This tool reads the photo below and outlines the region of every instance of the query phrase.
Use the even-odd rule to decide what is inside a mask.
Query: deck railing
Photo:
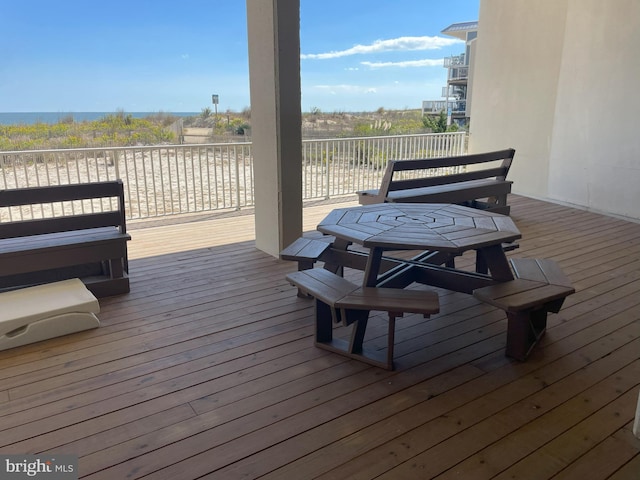
[[[126,210],[129,219],[137,219],[225,209],[238,209],[254,205],[254,185],[252,147],[250,142],[239,143],[100,148],[0,152],[0,189],[17,188],[122,179],[125,186]],[[464,131],[454,133],[310,140],[303,140],[303,200],[328,198],[350,194],[362,189],[377,188],[388,160],[438,157],[464,154],[466,150],[466,137]],[[1,211],[3,220],[29,218],[29,211]]]

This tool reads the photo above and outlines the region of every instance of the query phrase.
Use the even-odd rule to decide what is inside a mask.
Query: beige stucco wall
[[[558,98],[553,129],[553,146],[550,159],[549,194],[550,198],[628,217],[640,219],[640,131],[637,118],[640,111],[640,93],[637,86],[640,79],[640,2],[636,0],[572,0],[570,4],[570,14],[567,19],[563,59],[558,86]]]
[[[635,119],[640,108],[640,99],[635,84],[640,76],[640,3],[636,0],[536,0],[481,0],[473,90],[470,133],[470,151],[475,152],[513,146],[517,151],[510,177],[514,182],[514,192],[640,220],[640,136]]]

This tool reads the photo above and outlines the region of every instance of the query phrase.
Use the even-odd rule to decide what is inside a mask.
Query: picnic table
[[[300,238],[283,252],[282,259],[298,260],[300,271],[286,276],[301,292],[316,298],[316,345],[392,369],[394,319],[405,311],[427,315],[439,312],[436,292],[432,290],[404,289],[415,282],[425,285],[473,295],[480,300],[504,310],[508,317],[506,355],[524,361],[546,330],[547,311],[558,313],[565,298],[576,291],[555,261],[544,259],[507,259],[505,252],[522,236],[513,220],[505,215],[453,204],[381,203],[333,210],[318,226],[317,230],[327,235],[329,242]],[[362,349],[370,309],[387,311],[390,317],[388,353],[386,360],[380,360]],[[338,343],[331,336],[331,320],[355,324],[348,347]],[[477,258],[475,272],[456,268],[456,258],[472,250]],[[341,275],[346,267],[364,270],[361,287],[343,279]],[[315,261],[323,261],[325,273],[313,267]]]
[[[334,210],[316,227],[319,231],[336,237],[335,248],[345,249],[353,243],[369,249],[365,269],[364,286],[390,286],[402,288],[415,281],[460,292],[472,293],[474,289],[513,279],[513,275],[510,268],[502,245],[521,238],[521,234],[511,218],[503,215],[452,204],[375,204]],[[486,273],[462,271],[454,268],[455,258],[469,250],[474,250]],[[387,262],[397,262],[397,267],[383,275],[380,274],[384,251],[415,250],[422,252],[411,260],[386,257]],[[351,262],[337,261],[352,266]]]

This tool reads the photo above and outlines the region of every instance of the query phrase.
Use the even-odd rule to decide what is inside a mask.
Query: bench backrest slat
[[[505,150],[475,154],[447,157],[407,160],[394,160],[389,162],[391,168],[395,171],[400,171],[424,169],[448,167],[478,164],[501,160],[507,162],[505,166],[508,170],[515,153],[515,149],[507,149]]]
[[[0,239],[12,238],[51,233],[56,233],[104,227],[115,227],[119,228],[121,225],[121,217],[118,211],[107,212],[39,219],[5,223],[0,223]]]
[[[483,179],[493,177],[506,177],[507,171],[504,167],[497,167],[497,168],[446,175],[438,175],[431,177],[423,177],[415,179],[397,180],[393,180],[389,187],[389,191],[393,191],[450,184],[467,181]]]
[[[110,181],[108,182],[99,182],[82,184],[66,185],[60,185],[40,187],[31,187],[15,189],[0,190],[0,207],[4,207],[28,205],[66,201],[112,197],[122,197],[124,192],[122,181]]]

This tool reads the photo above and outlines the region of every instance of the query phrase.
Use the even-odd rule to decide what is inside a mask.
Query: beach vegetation
[[[146,117],[149,121],[155,124],[160,125],[167,127],[171,125],[178,120],[178,117],[170,113],[159,111],[159,112],[151,114]]]
[[[447,125],[447,115],[443,110],[437,115],[425,115],[422,120],[425,128],[431,130],[432,133],[436,133],[453,132],[458,131],[458,125],[454,123]]]
[[[0,125],[0,150],[19,150],[132,146],[177,144],[181,128],[197,128],[208,129],[207,139],[213,142],[247,141],[251,134],[251,108],[246,106],[240,113],[229,110],[220,115],[214,115],[210,107],[204,107],[200,113],[192,116],[179,118],[167,113],[160,112],[143,118],[137,118],[121,109],[94,121],[74,122],[72,116],[67,116],[53,124],[42,123],[11,125]],[[381,107],[371,112],[345,112],[340,110],[324,114],[319,107],[313,107],[307,112],[302,112],[302,138],[336,138],[416,134],[432,132],[437,133],[457,130],[456,125],[447,126],[444,112],[436,116],[422,116],[420,109],[392,110]]]
[[[0,125],[0,151],[18,150],[106,147],[148,145],[175,143],[177,137],[169,127],[168,118],[165,114],[147,118],[136,118],[122,111],[114,113],[97,120],[77,122],[65,117],[53,124],[42,123],[7,125]]]

